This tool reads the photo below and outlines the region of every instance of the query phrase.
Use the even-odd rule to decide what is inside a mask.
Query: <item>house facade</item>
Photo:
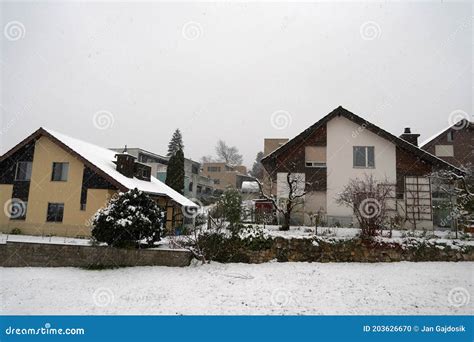
[[[460,167],[474,166],[474,123],[464,119],[434,135],[421,143],[421,148],[426,151],[446,161],[455,166]]]
[[[222,191],[229,188],[241,189],[243,181],[252,181],[255,179],[252,177],[247,175],[247,171],[246,167],[242,165],[238,166],[231,166],[223,162],[210,162],[202,164],[203,175],[211,179],[214,185],[215,189]]]
[[[39,235],[51,235],[75,237],[89,236],[91,232],[91,218],[99,208],[104,207],[115,194],[135,188],[148,193],[166,212],[166,226],[171,229],[182,222],[182,207],[196,207],[194,203],[167,186],[152,176],[150,167],[137,161],[135,157],[125,153],[118,153],[44,128],[40,128],[6,153],[0,157],[0,201],[5,209],[0,212],[0,232],[9,233],[14,229],[20,230],[22,234]]]
[[[184,196],[190,199],[193,199],[212,195],[214,188],[214,184],[212,180],[201,172],[201,164],[188,158],[184,158],[184,167],[185,175],[183,192]],[[128,153],[136,157],[138,161],[151,167],[152,175],[164,183],[166,181],[167,169],[169,158],[140,148],[127,148]],[[122,151],[124,148],[110,148],[114,151]]]
[[[293,177],[298,177],[305,195],[301,199],[300,209],[295,213],[292,224],[310,224],[312,214],[322,214],[327,224],[331,224],[347,226],[356,224],[352,209],[337,203],[335,199],[351,179],[360,179],[371,175],[379,181],[386,182],[394,189],[387,205],[393,216],[397,214],[407,216],[414,222],[406,222],[407,226],[414,225],[418,228],[433,228],[431,193],[431,184],[428,175],[437,168],[456,168],[440,159],[422,150],[416,146],[418,135],[409,133],[396,137],[342,107],[338,107],[299,135],[269,153],[270,147],[266,146],[267,154],[262,160],[266,173],[265,189],[275,194],[279,202],[284,201],[288,195],[287,173],[291,173]]]

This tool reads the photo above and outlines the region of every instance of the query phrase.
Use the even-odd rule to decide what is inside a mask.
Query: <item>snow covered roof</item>
[[[123,188],[130,189],[136,188],[150,194],[166,196],[183,206],[192,207],[197,207],[196,204],[154,177],[152,175],[150,181],[141,180],[136,178],[128,178],[116,170],[115,157],[117,152],[62,134],[47,128],[41,128],[18,145],[20,145],[37,135],[46,135],[56,139],[68,148],[90,163],[97,170],[101,171]],[[13,148],[2,157],[2,159],[9,155],[16,148]]]
[[[259,186],[257,181],[243,181],[242,184],[242,191],[252,192],[253,191],[259,191]]]

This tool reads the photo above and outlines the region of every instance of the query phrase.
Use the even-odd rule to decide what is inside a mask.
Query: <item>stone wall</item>
[[[83,267],[87,268],[141,266],[189,266],[193,255],[188,251],[184,250],[160,249],[123,249],[101,246],[84,246],[17,242],[8,242],[4,244],[0,244],[0,266],[5,267]]]
[[[474,261],[474,246],[457,247],[438,245],[434,243],[410,243],[406,244],[378,242],[374,240],[367,240],[357,239],[334,241],[325,241],[310,239],[296,239],[274,238],[271,248],[259,250],[240,249],[239,253],[235,254],[241,262],[260,263],[276,260],[280,262],[293,261],[318,262],[385,262],[408,261]]]

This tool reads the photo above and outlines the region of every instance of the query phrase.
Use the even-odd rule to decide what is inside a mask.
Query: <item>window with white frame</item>
[[[374,146],[353,146],[353,167],[356,168],[375,168],[375,163]]]

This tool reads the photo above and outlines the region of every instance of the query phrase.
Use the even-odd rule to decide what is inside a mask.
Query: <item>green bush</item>
[[[229,223],[229,229],[233,235],[237,234],[241,227],[242,201],[241,193],[235,189],[227,189],[219,199],[210,215],[216,218],[221,218],[225,220]]]
[[[12,229],[10,234],[13,235],[21,235],[22,233],[21,229],[19,228],[14,228]]]

